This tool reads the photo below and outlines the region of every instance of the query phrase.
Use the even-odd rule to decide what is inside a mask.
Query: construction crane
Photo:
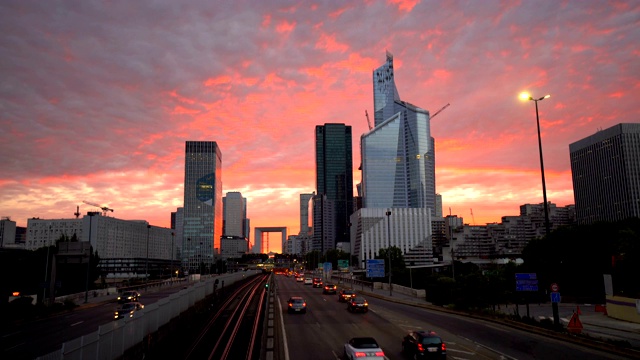
[[[475,220],[472,208],[470,208],[470,212],[472,219],[472,225],[475,225]]]
[[[106,206],[101,205],[83,200],[83,203],[97,207],[103,210],[103,216],[106,216],[107,212],[109,211],[113,212],[114,210]]]
[[[367,110],[365,110],[365,114],[367,121],[370,132],[372,130],[372,126],[369,118]]]
[[[431,114],[430,119],[432,119],[441,112],[449,106],[450,106],[450,103],[447,103],[447,104],[437,111],[432,115]]]

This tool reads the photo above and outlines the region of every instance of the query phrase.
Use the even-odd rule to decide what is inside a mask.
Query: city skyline
[[[602,2],[459,3],[392,0],[311,5],[293,2],[194,3],[182,6],[169,2],[140,2],[126,6],[85,3],[81,6],[30,1],[0,3],[0,74],[4,80],[0,90],[0,152],[3,158],[0,180],[0,214],[26,227],[27,218],[71,218],[79,205],[81,213],[98,210],[82,200],[108,205],[116,218],[148,220],[153,226],[170,226],[170,213],[183,206],[185,141],[216,141],[222,154],[222,194],[238,191],[246,198],[252,236],[254,227],[286,226],[290,235],[299,233],[299,195],[315,191],[314,127],[327,123],[343,123],[353,128],[354,187],[360,180],[359,137],[369,129],[365,109],[373,122],[372,71],[384,62],[386,50],[394,55],[396,85],[403,100],[428,110],[433,115],[447,104],[451,104],[430,121],[436,149],[436,192],[442,195],[443,216],[452,213],[477,224],[500,221],[502,216],[519,214],[519,205],[543,203],[534,104],[517,99],[523,90],[537,97],[552,94],[539,105],[548,201],[561,206],[574,204],[568,144],[620,123],[638,123],[640,110],[633,96],[640,88],[638,52],[640,4],[632,1]]]

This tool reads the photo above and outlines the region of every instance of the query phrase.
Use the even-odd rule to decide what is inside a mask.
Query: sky
[[[25,227],[28,218],[54,219],[73,218],[78,205],[81,213],[98,210],[82,200],[109,206],[117,219],[146,220],[156,226],[170,227],[170,213],[183,205],[185,141],[216,141],[221,149],[223,193],[238,191],[245,197],[253,235],[253,227],[287,227],[289,235],[299,233],[299,194],[315,192],[314,126],[338,122],[353,126],[354,183],[361,181],[359,139],[368,129],[365,111],[373,118],[372,70],[385,63],[386,50],[394,55],[395,81],[401,99],[434,113],[451,104],[431,120],[431,134],[436,140],[436,192],[442,195],[443,213],[463,217],[465,223],[480,225],[500,221],[502,216],[519,214],[519,205],[543,203],[535,104],[517,97],[524,90],[536,97],[552,96],[538,103],[548,201],[562,207],[574,203],[568,145],[616,124],[640,121],[640,1],[431,1],[405,0],[369,1],[57,1],[7,0],[0,2],[0,214]],[[270,241],[271,251],[279,251],[277,241]]]

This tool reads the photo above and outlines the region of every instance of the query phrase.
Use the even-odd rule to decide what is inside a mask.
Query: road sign
[[[560,303],[561,301],[561,296],[559,292],[552,292],[551,295],[551,302],[554,303]]]
[[[349,260],[338,260],[338,269],[341,270],[348,270],[349,264]]]
[[[518,280],[536,280],[537,278],[537,274],[535,273],[516,273],[515,275],[515,279]]]
[[[383,259],[368,259],[366,263],[366,269],[367,277],[373,278],[374,277],[384,277],[385,275],[385,260]]]
[[[559,291],[559,287],[557,283],[553,283],[552,285],[551,283],[551,291],[553,292],[557,292]]]
[[[516,285],[516,291],[531,291],[533,292],[538,291],[538,282],[536,273],[515,273]]]

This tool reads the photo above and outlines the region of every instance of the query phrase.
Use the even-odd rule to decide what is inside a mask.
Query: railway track
[[[265,284],[269,279],[269,275],[262,275],[254,278],[234,290],[219,306],[212,314],[208,322],[195,338],[185,355],[184,360],[198,360],[202,359],[215,360],[235,359],[254,360],[260,359],[260,347],[261,326],[263,317],[266,292]]]

